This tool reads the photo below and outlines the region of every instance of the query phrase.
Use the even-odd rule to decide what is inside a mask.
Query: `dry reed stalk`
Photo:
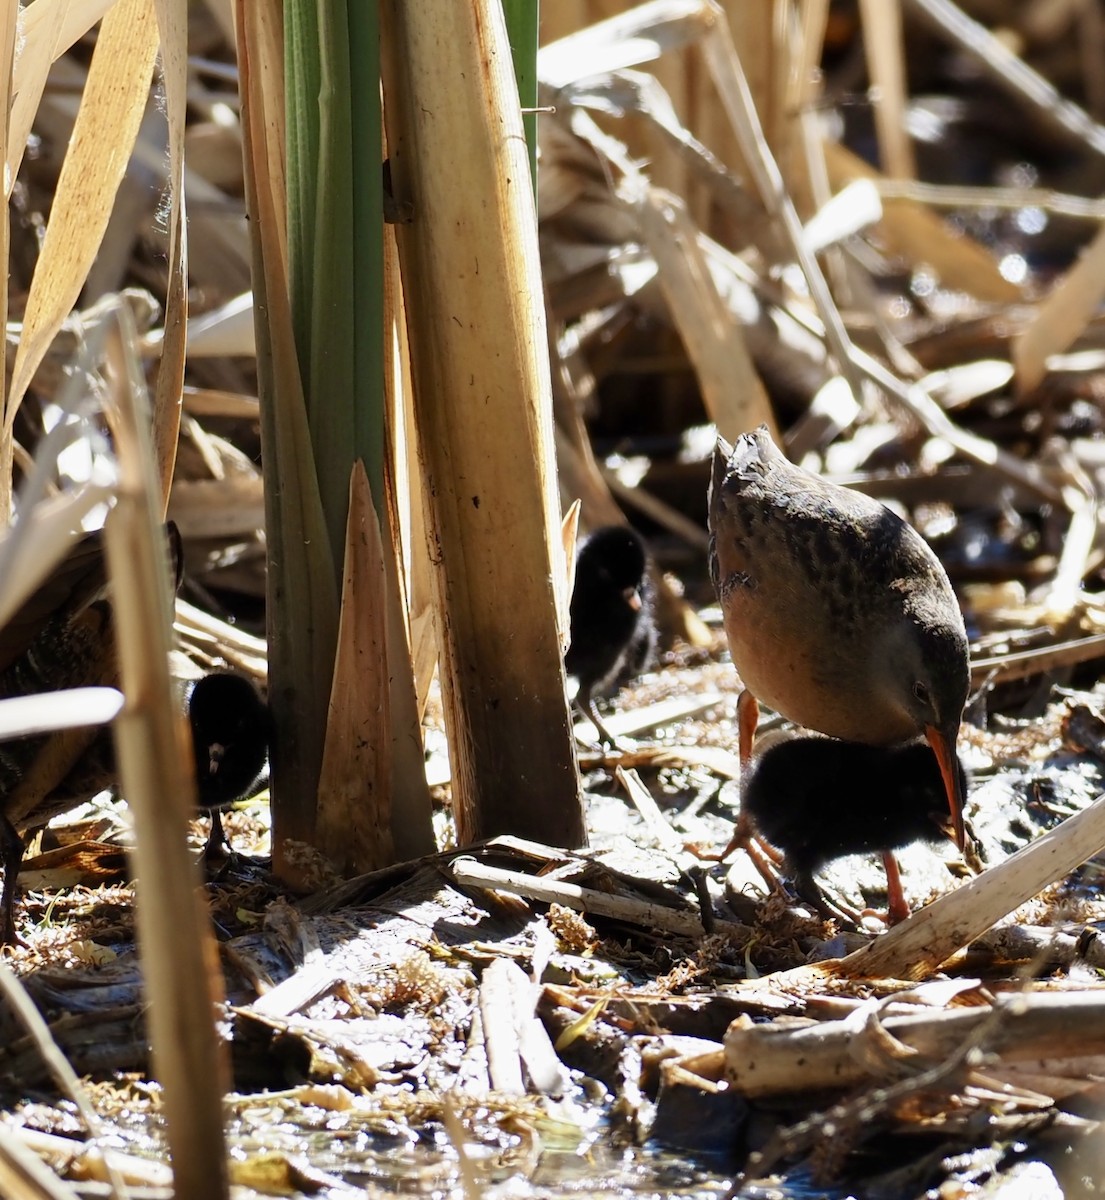
[[[18,0],[9,0],[0,17],[0,92],[4,99],[3,110],[0,114],[0,163],[7,164],[12,145],[11,126],[11,108],[14,83],[14,59],[17,34]],[[9,166],[5,175],[5,185],[2,191],[3,211],[0,215],[0,260],[7,265],[10,259],[10,211],[8,203],[15,179],[15,173]],[[5,331],[4,341],[0,346],[0,382],[7,379],[7,327],[9,311],[9,272],[6,268],[0,281],[0,329]],[[8,449],[0,449],[0,461],[7,454],[9,467],[14,456],[10,438],[2,438]]]
[[[396,200],[414,202],[411,222],[397,227],[413,361],[419,448],[433,513],[442,681],[453,766],[458,835],[464,842],[503,831],[528,832],[558,844],[579,845],[585,837],[565,694],[553,579],[564,574],[558,541],[548,374],[532,190],[502,13],[496,3],[382,7],[385,117]]]
[[[160,514],[167,511],[178,446],[186,352],[188,300],[187,229],[185,218],[184,145],[187,102],[187,11],[178,0],[154,0],[160,37],[161,74],[164,87],[169,146],[168,271],[161,351],[155,388],[154,410],[159,416],[154,428],[157,474],[162,488]]]
[[[905,122],[906,94],[904,51],[902,34],[900,0],[860,0],[863,28],[863,41],[870,85],[874,92],[874,116],[883,173],[893,178],[913,178],[916,174],[916,165]]]
[[[164,488],[156,474],[155,444],[146,405],[145,384],[135,355],[136,338],[126,308],[119,307],[117,337],[109,336],[107,360],[113,396],[108,411],[119,463],[118,499],[106,525],[107,555],[111,578],[119,670],[127,703],[114,727],[120,778],[133,816],[136,834],[134,855],[139,879],[137,923],[147,993],[154,1068],[162,1087],[176,1195],[184,1200],[216,1200],[229,1194],[222,1102],[230,1078],[224,1050],[216,1035],[215,1021],[222,994],[222,975],[196,868],[187,848],[188,823],[197,805],[189,735],[169,672],[172,620],[171,588],[159,512]]]

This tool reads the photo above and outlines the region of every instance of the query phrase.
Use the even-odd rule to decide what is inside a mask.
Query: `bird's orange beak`
[[[941,730],[934,726],[925,726],[925,735],[937,758],[947,795],[955,844],[961,852],[966,848],[966,837],[963,816],[964,797],[961,778],[956,759],[955,748],[958,723],[953,730]]]

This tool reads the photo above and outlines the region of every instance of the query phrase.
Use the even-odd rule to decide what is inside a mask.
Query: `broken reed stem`
[[[511,831],[574,847],[586,837],[575,765],[552,580],[564,578],[555,491],[550,392],[533,196],[507,38],[498,2],[417,6],[391,1],[382,5],[385,119],[395,201],[411,205],[411,222],[396,226],[413,364],[415,410],[426,489],[433,513],[432,550],[441,642],[439,659],[454,775],[454,804],[460,841]]]
[[[119,669],[127,703],[114,728],[122,787],[133,815],[136,837],[137,925],[149,1006],[149,1022],[155,1072],[162,1085],[176,1196],[184,1200],[218,1200],[229,1192],[222,1108],[228,1077],[226,1054],[216,1035],[215,1019],[222,992],[222,975],[196,868],[187,850],[187,826],[197,804],[188,732],[169,672],[172,613],[168,566],[159,519],[160,499],[143,377],[134,350],[136,338],[127,309],[119,305],[116,337],[109,339],[108,360],[115,392],[108,411],[119,462],[118,500],[106,523],[107,554],[112,584]]]

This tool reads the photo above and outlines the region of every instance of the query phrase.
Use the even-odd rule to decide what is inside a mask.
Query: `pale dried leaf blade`
[[[545,83],[559,87],[583,78],[653,61],[669,51],[677,50],[698,40],[704,28],[712,19],[711,6],[701,0],[654,0],[548,44],[538,52],[538,77]]]
[[[572,503],[563,517],[561,527],[561,538],[566,570],[565,585],[557,588],[558,619],[560,627],[562,649],[566,652],[570,643],[570,601],[574,588],[579,519],[583,501],[576,499]]]
[[[818,253],[853,236],[881,219],[883,211],[881,197],[871,180],[856,180],[830,198],[804,226],[804,236],[811,252]]]
[[[82,518],[94,507],[111,499],[114,489],[93,485],[85,485],[75,491],[40,503],[8,531],[0,543],[0,627],[1,629],[74,545],[74,530],[79,529]]]
[[[336,659],[319,787],[317,826],[318,848],[347,876],[383,867],[394,860],[390,822],[390,789],[391,730],[383,552],[376,513],[363,463],[358,459],[351,474],[344,577]]]
[[[75,304],[98,251],[146,104],[158,40],[151,0],[119,0],[104,18],[89,70],[87,84],[58,182],[44,239],[28,295],[5,416],[5,428],[10,430],[20,403],[50,343]]]
[[[255,328],[252,293],[247,292],[237,296],[214,309],[190,320],[187,329],[187,347],[189,358],[236,356],[253,356],[256,352]]]
[[[34,60],[42,45],[50,45],[55,59],[65,52],[103,16],[116,0],[34,0],[20,11],[18,22],[18,38],[36,46],[32,58],[25,61],[17,56],[11,94],[16,95],[26,86],[33,72]],[[42,32],[44,27],[51,29],[56,26],[58,30],[56,38]]]
[[[185,218],[184,149],[187,102],[187,9],[177,0],[155,0],[160,43],[161,73],[164,85],[169,147],[169,244],[163,341],[154,396],[153,433],[161,493],[161,513],[166,511],[174,471],[179,433],[186,346],[188,298],[187,289],[187,223]]]
[[[1017,390],[1021,395],[1029,392],[1045,378],[1049,356],[1063,352],[1075,341],[1095,314],[1105,291],[1105,226],[1103,226],[1077,260],[1054,286],[1040,305],[1030,323],[1013,341],[1012,356],[1015,369]]]
[[[413,407],[413,387],[403,288],[399,265],[394,224],[385,227],[385,276],[386,328],[392,332],[385,340],[386,369],[385,382],[390,392],[386,414],[390,469],[386,474],[393,539],[397,544],[397,569],[402,568],[402,592],[405,599],[408,651],[412,664],[416,708],[419,723],[424,716],[437,660],[437,642],[433,604],[434,590],[426,530],[427,506],[418,454]],[[397,771],[402,769],[398,762],[394,766]]]
[[[59,48],[64,20],[70,6],[68,0],[39,0],[20,12],[12,79],[12,98],[6,154],[7,175],[5,182],[5,196],[10,199],[52,62],[62,52]],[[32,12],[41,19],[33,21],[28,19]]]
[[[122,692],[110,687],[88,687],[16,697],[0,700],[0,741],[34,736],[74,727],[107,724],[116,717],[123,704]]]

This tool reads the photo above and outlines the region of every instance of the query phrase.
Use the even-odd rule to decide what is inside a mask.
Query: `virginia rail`
[[[603,741],[612,746],[616,742],[599,717],[593,696],[611,693],[646,668],[655,650],[654,593],[648,570],[648,557],[642,538],[627,526],[614,525],[597,529],[582,544],[577,554],[574,586],[570,606],[570,644],[565,656],[565,670],[579,680],[576,702],[593,723]]]
[[[879,501],[829,482],[788,462],[763,426],[729,445],[719,437],[714,453],[709,503],[711,577],[721,605],[732,658],[746,690],[740,705],[741,757],[748,761],[759,699],[794,723],[833,737],[874,746],[893,745],[924,735],[933,749],[943,781],[956,844],[964,849],[963,782],[956,765],[955,746],[969,686],[968,648],[963,619],[946,572],[920,535]],[[739,823],[732,847],[745,832]]]
[[[112,608],[105,598],[108,582],[102,529],[79,537],[63,560],[0,631],[0,699],[112,682],[117,672]],[[109,728],[67,730],[0,744],[0,855],[5,873],[0,909],[0,942],[15,941],[14,910],[17,877],[24,850],[23,836],[113,785],[116,775],[114,748]],[[182,559],[178,530],[170,524],[166,531],[178,576]]]
[[[213,672],[202,677],[189,688],[186,705],[193,742],[197,790],[200,806],[210,812],[211,828],[205,852],[207,858],[215,858],[227,843],[219,810],[250,794],[258,783],[267,763],[271,729],[270,712],[253,683],[244,676],[230,672]]]
[[[874,747],[822,737],[793,737],[777,743],[755,757],[741,784],[741,807],[754,830],[783,854],[799,895],[825,915],[837,916],[814,879],[814,872],[831,861],[849,854],[881,852],[888,879],[888,905],[891,922],[909,915],[893,851],[920,840],[936,843],[950,834],[946,793],[939,764],[923,740],[895,747]],[[966,776],[957,756],[955,764],[961,790],[966,791]],[[842,909],[844,915],[852,919],[857,915]]]

